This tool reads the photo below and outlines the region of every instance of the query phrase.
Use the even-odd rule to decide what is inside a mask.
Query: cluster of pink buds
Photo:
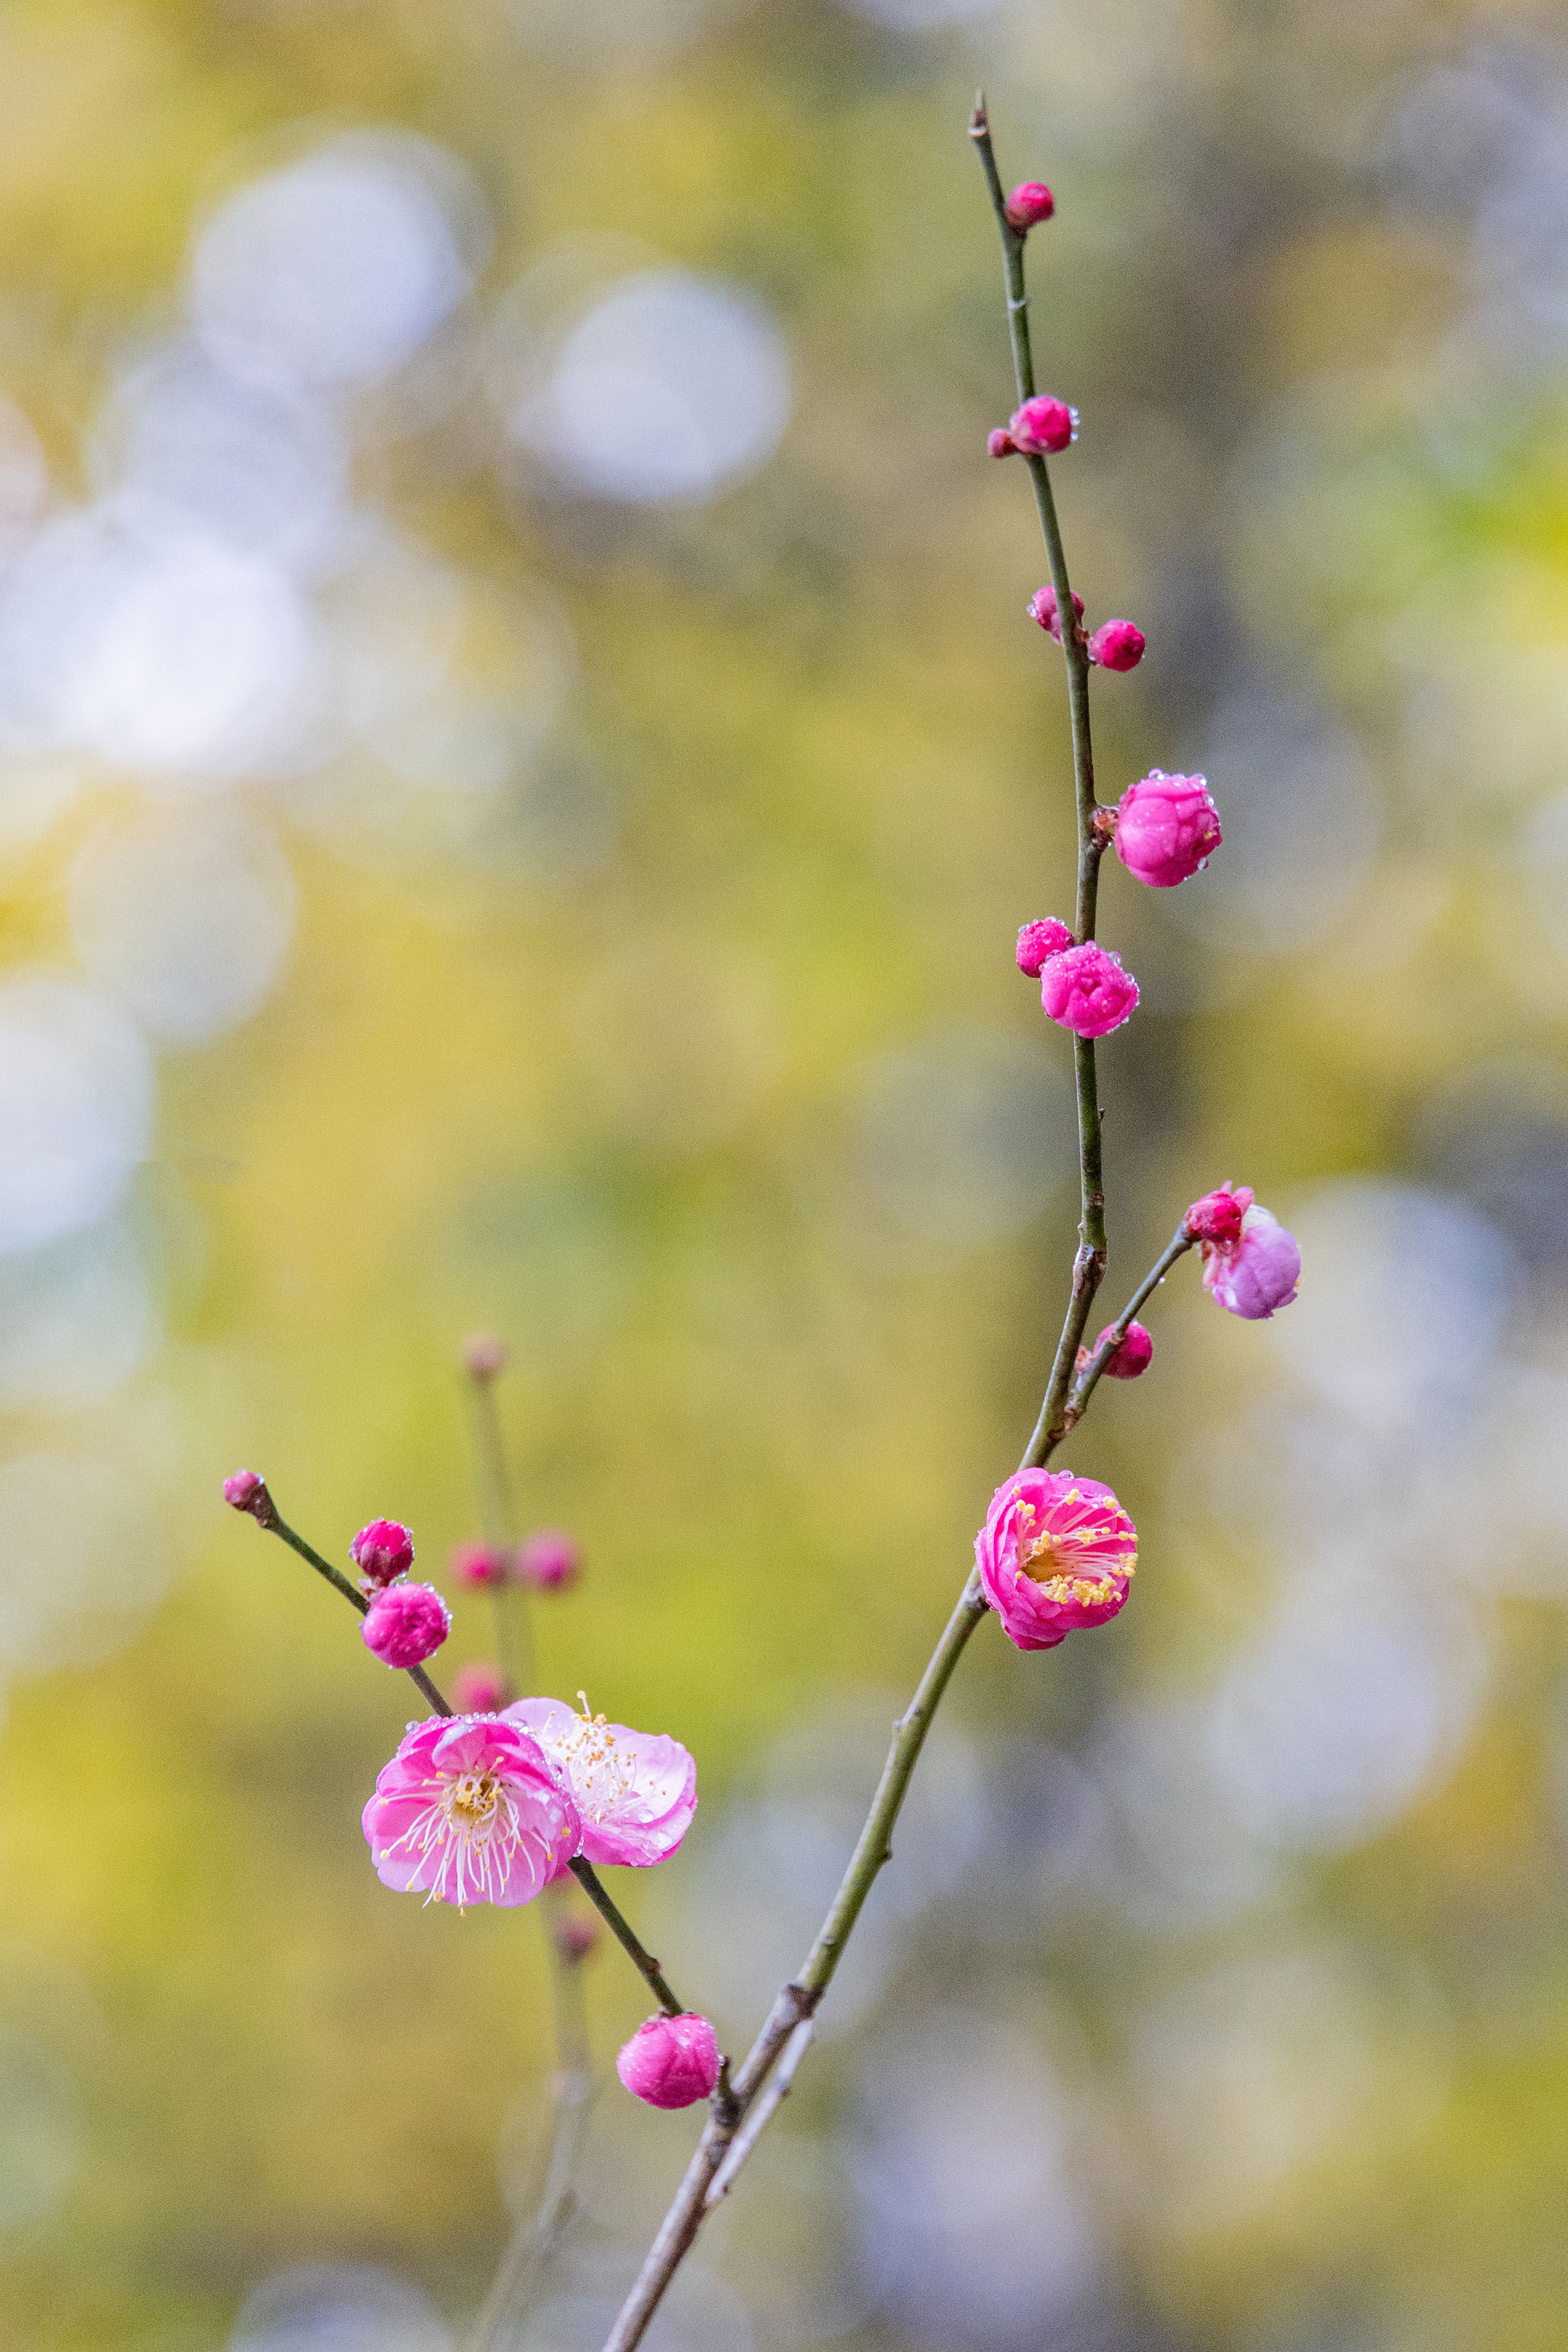
[[[1183,1221],[1186,1233],[1198,1244],[1204,1264],[1203,1284],[1218,1305],[1244,1319],[1266,1319],[1297,1297],[1301,1255],[1295,1239],[1269,1211],[1255,1202],[1251,1188],[1228,1184],[1191,1203]]]
[[[1115,618],[1102,625],[1086,642],[1090,663],[1108,669],[1125,672],[1138,666],[1147,644],[1143,632],[1129,621]],[[1029,615],[1058,644],[1063,642],[1057,592],[1053,584],[1048,583],[1034,593],[1026,608]],[[1075,591],[1071,592],[1075,625],[1082,624],[1084,612],[1083,598]]]
[[[514,1583],[539,1591],[560,1591],[575,1581],[581,1566],[581,1549],[573,1538],[560,1529],[536,1530],[516,1550],[478,1541],[465,1543],[454,1549],[451,1564],[456,1580],[470,1587],[497,1589]]]
[[[353,1538],[348,1549],[360,1572],[361,1588],[371,1603],[361,1624],[362,1638],[373,1654],[391,1668],[403,1670],[421,1664],[442,1646],[451,1630],[451,1612],[434,1587],[407,1580],[415,1555],[412,1533],[403,1524],[381,1517],[364,1526]]]

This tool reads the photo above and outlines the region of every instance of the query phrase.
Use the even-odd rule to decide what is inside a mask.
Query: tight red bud
[[[1005,202],[1004,212],[1009,226],[1020,236],[1026,234],[1030,228],[1051,217],[1054,211],[1054,201],[1051,189],[1043,184],[1026,182],[1016,186]]]

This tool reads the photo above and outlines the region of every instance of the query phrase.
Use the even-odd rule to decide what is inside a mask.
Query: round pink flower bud
[[[1007,199],[1004,206],[1005,215],[1010,226],[1019,235],[1027,234],[1030,228],[1051,217],[1054,211],[1054,199],[1049,187],[1040,183],[1023,183],[1015,187]]]
[[[451,1557],[451,1571],[459,1583],[474,1587],[492,1587],[504,1585],[507,1580],[511,1564],[510,1555],[499,1548],[482,1542],[469,1542],[455,1546]]]
[[[1019,453],[1018,445],[1004,428],[991,428],[988,435],[987,446],[988,455],[994,458],[1000,458]]]
[[[1125,672],[1134,668],[1142,659],[1146,643],[1144,633],[1128,620],[1112,619],[1103,624],[1090,638],[1088,650],[1091,662],[1112,671]]]
[[[1111,1489],[1096,1481],[1034,1469],[1019,1472],[997,1491],[975,1545],[983,1588],[1010,1640],[1022,1650],[1055,1647],[1070,1631],[1099,1625],[1115,1615],[1125,1602],[1137,1556],[1136,1531]]]
[[[461,1352],[462,1360],[470,1376],[478,1381],[488,1381],[498,1376],[508,1360],[508,1352],[504,1343],[492,1334],[476,1333],[465,1340]]]
[[[398,1891],[414,1891],[459,1906],[482,1901],[507,1907],[528,1903],[565,1870],[576,1850],[580,1831],[576,1810],[532,1738],[502,1717],[432,1717],[413,1726],[379,1777],[361,1822],[380,1880]]]
[[[1266,1319],[1296,1298],[1301,1269],[1300,1248],[1294,1238],[1268,1210],[1253,1203],[1245,1210],[1240,1235],[1233,1242],[1203,1244],[1204,1284],[1219,1305],[1243,1319]]]
[[[371,1604],[361,1628],[366,1646],[388,1667],[402,1670],[421,1664],[442,1646],[451,1629],[451,1612],[438,1592],[430,1585],[399,1581],[383,1590]]]
[[[1036,592],[1026,607],[1027,614],[1060,645],[1062,641],[1057,594],[1053,584],[1048,583]],[[1075,621],[1081,622],[1084,612],[1083,599],[1075,592],[1071,592]]]
[[[361,1587],[368,1592],[391,1583],[407,1573],[415,1554],[412,1534],[402,1524],[386,1519],[378,1519],[362,1528],[350,1543],[350,1554],[361,1571]]]
[[[223,1490],[225,1500],[237,1511],[254,1517],[262,1527],[271,1528],[277,1522],[277,1513],[262,1475],[247,1470],[242,1470],[224,1480]]]
[[[663,2109],[681,2109],[710,2095],[719,2077],[720,2059],[714,2026],[706,2018],[690,2011],[673,2017],[661,2013],[645,2021],[619,2053],[615,2068],[623,2086],[645,2103]]]
[[[1028,977],[1037,978],[1046,959],[1071,946],[1072,935],[1068,926],[1058,919],[1041,919],[1026,924],[1019,929],[1016,950],[1016,961],[1019,970]]]
[[[1139,1000],[1137,982],[1123,969],[1119,956],[1091,941],[1050,956],[1041,970],[1041,998],[1043,1010],[1053,1021],[1082,1037],[1093,1038],[1108,1034],[1127,1020]]]
[[[1115,836],[1116,856],[1134,877],[1151,887],[1172,887],[1201,870],[1222,839],[1218,814],[1203,776],[1169,775],[1156,769],[1127,788],[1119,803]]]
[[[1197,1242],[1228,1244],[1240,1237],[1243,1218],[1254,1197],[1251,1187],[1236,1187],[1228,1183],[1192,1202],[1182,1220],[1186,1232]]]
[[[517,1558],[517,1580],[538,1591],[560,1591],[574,1583],[581,1567],[581,1549],[573,1538],[559,1529],[537,1530],[525,1540]]]
[[[1152,1359],[1153,1349],[1152,1337],[1146,1328],[1134,1320],[1129,1325],[1123,1339],[1108,1359],[1103,1368],[1106,1376],[1124,1380],[1136,1378],[1145,1370]],[[1090,1353],[1096,1353],[1113,1332],[1114,1325],[1101,1330]]]
[[[1055,397],[1043,395],[1026,400],[1009,418],[1008,429],[1019,451],[1025,454],[1057,454],[1077,438],[1079,420],[1077,411]]]
[[[485,1663],[472,1663],[459,1667],[454,1680],[454,1689],[459,1712],[467,1715],[498,1714],[508,1703],[511,1689],[498,1666]]]

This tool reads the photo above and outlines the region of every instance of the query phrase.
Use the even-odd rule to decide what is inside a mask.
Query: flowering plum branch
[[[1017,1471],[995,1491],[975,1544],[975,1562],[893,1738],[878,1785],[831,1906],[797,1974],[780,1989],[749,2051],[733,2069],[707,2017],[685,2008],[600,1881],[595,1864],[655,1865],[679,1846],[696,1808],[696,1768],[684,1746],[517,1689],[503,1603],[508,1591],[557,1589],[577,1573],[576,1546],[551,1530],[514,1548],[511,1496],[492,1386],[506,1356],[497,1340],[471,1340],[465,1350],[486,1501],[486,1540],[456,1554],[459,1580],[492,1591],[502,1664],[462,1668],[456,1715],[423,1672],[452,1622],[440,1593],[412,1580],[413,1539],[397,1521],[373,1520],[352,1541],[359,1590],[282,1521],[261,1478],[243,1472],[225,1485],[227,1499],[286,1541],[355,1605],[371,1654],[413,1677],[434,1713],[409,1728],[364,1808],[364,1830],[377,1873],[388,1886],[457,1904],[525,1905],[575,1875],[659,2004],[620,2052],[616,2071],[627,2090],[656,2108],[709,2105],[697,2147],[610,2336],[605,2352],[634,2352],[681,2263],[789,2090],[822,2001],[881,1868],[931,1723],[974,1630],[990,1611],[1019,1651],[1047,1650],[1116,1617],[1127,1601],[1137,1560],[1137,1530],[1114,1494],[1099,1481],[1044,1466],[1088,1409],[1100,1380],[1140,1377],[1154,1353],[1139,1312],[1182,1255],[1197,1249],[1210,1297],[1238,1318],[1263,1320],[1295,1297],[1301,1259],[1293,1239],[1244,1186],[1225,1185],[1193,1202],[1119,1317],[1087,1348],[1083,1339],[1109,1259],[1095,1044],[1134,1015],[1138,983],[1096,937],[1100,870],[1107,850],[1145,887],[1175,888],[1199,871],[1222,841],[1206,779],[1151,770],[1108,808],[1096,800],[1090,722],[1090,672],[1126,673],[1144,656],[1144,632],[1120,617],[1086,633],[1083,600],[1071,589],[1048,459],[1077,439],[1077,410],[1035,385],[1024,268],[1025,241],[1055,210],[1051,190],[1033,181],[1004,193],[982,98],[969,125],[998,225],[1018,407],[987,439],[993,457],[1021,457],[1030,478],[1051,575],[1029,602],[1029,616],[1063,649],[1078,824],[1073,921],[1038,918],[1019,929],[1015,961],[1040,986],[1043,1013],[1072,1034],[1080,1176],[1079,1227],[1065,1313],[1035,1426]],[[493,2344],[567,2215],[580,2121],[560,2093],[547,2189],[534,2222],[511,2245],[480,2324],[476,2352]]]

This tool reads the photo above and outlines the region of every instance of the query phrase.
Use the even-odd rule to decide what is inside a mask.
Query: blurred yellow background
[[[1568,68],[1560,16],[1523,0],[12,0],[0,11],[0,2344],[5,2352],[445,2352],[471,2324],[543,2131],[553,2056],[538,1923],[422,1908],[374,1879],[358,1817],[410,1711],[345,1610],[219,1483],[242,1462],[329,1558],[374,1514],[413,1528],[422,1569],[478,1528],[456,1350],[476,1327],[514,1351],[498,1392],[525,1522],[580,1537],[587,1572],[535,1610],[541,1682],[695,1752],[703,1808],[681,1856],[614,1886],[733,2047],[800,1958],[975,1528],[1030,1426],[1073,1242],[1070,1062],[1011,965],[1017,926],[1071,906],[1071,802],[1060,657],[1023,616],[1044,568],[1022,469],[987,463],[984,435],[1012,405],[995,233],[965,133],[977,81],[1008,180],[1040,176],[1058,218],[1030,240],[1041,386],[1079,405],[1082,430],[1055,468],[1071,572],[1093,622],[1130,615],[1150,652],[1134,677],[1096,678],[1103,797],[1155,765],[1207,773],[1227,829],[1210,870],[1178,893],[1106,870],[1101,932],[1145,990],[1103,1055],[1114,1310],[1197,1192],[1249,1181],[1300,1234],[1301,1303],[1275,1325],[1219,1317],[1185,1265],[1150,1313],[1149,1377],[1102,1391],[1071,1465],[1107,1478],[1139,1522],[1134,1605],[1102,1634],[1024,1658],[982,1628],[924,1767],[892,1870],[778,2130],[705,2240],[658,2340],[669,2352],[1543,2352],[1568,2344]],[[607,2075],[642,1989],[613,1951],[591,1963],[596,2112],[580,2217],[512,2341],[532,2352],[593,2352],[691,2142],[692,2118],[636,2108]],[[459,1599],[440,1676],[491,1648],[488,1620]]]

